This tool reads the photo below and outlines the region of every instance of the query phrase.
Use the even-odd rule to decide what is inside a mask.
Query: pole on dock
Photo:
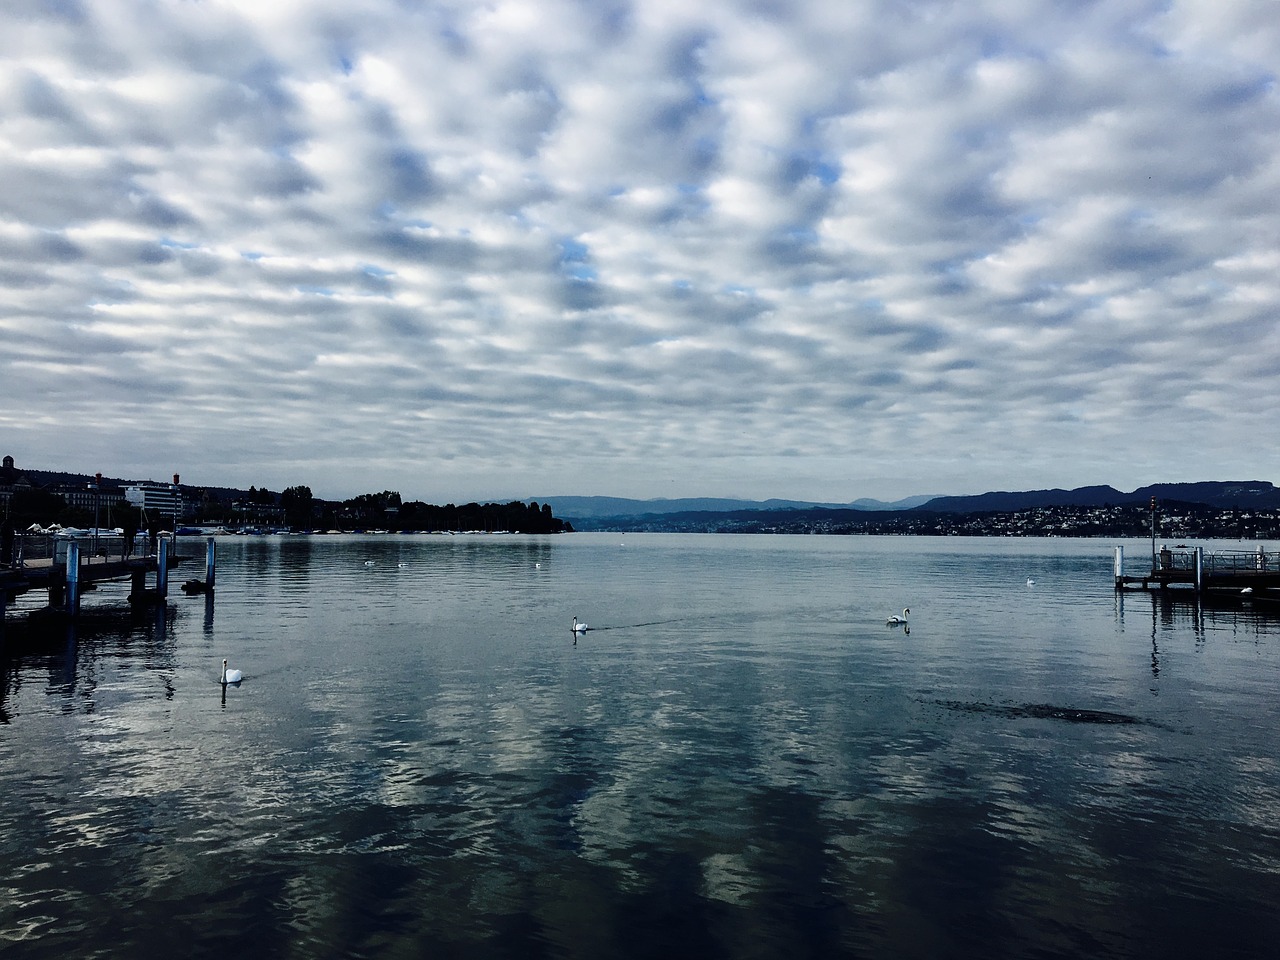
[[[162,600],[167,598],[169,550],[170,542],[168,537],[159,537],[157,545],[157,569],[156,590],[158,598]]]
[[[207,538],[206,561],[206,574],[205,583],[207,591],[213,591],[215,584],[216,553],[215,546],[215,538],[211,536]]]
[[[1115,585],[1118,590],[1123,586],[1124,569],[1124,548],[1121,544],[1115,547],[1114,570],[1114,575]]]
[[[74,616],[79,613],[80,594],[79,571],[79,544],[73,540],[67,543],[65,574],[66,585],[65,608],[68,613]]]
[[[1157,556],[1155,543],[1156,539],[1156,499],[1153,495],[1150,499],[1150,524],[1151,546],[1151,568],[1153,575],[1157,569]]]
[[[1201,546],[1196,546],[1194,554],[1194,574],[1195,590],[1197,594],[1202,593],[1204,585],[1203,572],[1204,548]]]

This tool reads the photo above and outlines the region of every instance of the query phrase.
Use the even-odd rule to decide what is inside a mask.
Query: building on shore
[[[127,501],[131,504],[142,509],[149,520],[170,519],[175,523],[183,515],[184,507],[183,497],[179,485],[179,475],[175,474],[172,483],[162,483],[154,481],[139,481],[125,487],[124,494]]]
[[[9,516],[10,503],[15,493],[32,490],[34,486],[26,476],[16,469],[14,457],[6,455],[0,463],[0,517]]]

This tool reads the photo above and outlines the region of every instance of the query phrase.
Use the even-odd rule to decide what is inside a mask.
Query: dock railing
[[[126,552],[127,541],[124,536],[117,534],[63,536],[40,533],[25,533],[15,536],[12,566],[18,568],[43,561],[58,565],[65,564],[69,544],[73,542],[79,546],[81,562],[92,562],[93,556],[116,560],[123,559],[127,556],[140,558],[148,556],[149,546],[146,534],[140,533],[135,537],[132,551]]]
[[[1236,576],[1280,572],[1280,553],[1268,553],[1260,547],[1255,550],[1220,550],[1203,552],[1203,572],[1208,575],[1221,576]],[[1157,552],[1153,561],[1153,575],[1171,572],[1195,572],[1197,548],[1172,548],[1164,547]]]
[[[1280,554],[1267,552],[1260,546],[1252,551],[1220,551],[1206,552],[1205,557],[1206,572],[1216,576],[1241,576],[1280,572]]]

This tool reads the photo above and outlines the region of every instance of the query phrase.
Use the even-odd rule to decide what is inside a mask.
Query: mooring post
[[[1194,554],[1194,574],[1195,590],[1198,594],[1203,592],[1204,585],[1203,572],[1203,566],[1204,548],[1201,546],[1196,546]]]
[[[1116,589],[1121,589],[1123,585],[1124,569],[1124,547],[1120,545],[1115,546],[1114,569],[1114,577]]]
[[[215,545],[215,538],[211,536],[207,538],[206,563],[206,576],[205,581],[207,590],[213,591],[215,583],[215,569],[216,565],[215,558],[216,554]]]
[[[156,587],[157,597],[162,600],[167,598],[169,550],[170,540],[166,537],[159,537],[157,545],[157,570]]]
[[[79,544],[73,540],[68,542],[66,555],[65,578],[66,583],[65,606],[66,612],[74,616],[78,614],[80,598],[79,581]]]

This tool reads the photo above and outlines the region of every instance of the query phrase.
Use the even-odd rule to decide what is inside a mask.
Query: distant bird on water
[[[1031,586],[1035,586],[1036,582],[1035,578],[1028,577],[1026,580],[1026,585],[1030,587]]]
[[[224,685],[231,684],[239,684],[243,678],[241,669],[228,669],[228,659],[223,659],[223,668],[220,682]]]
[[[591,629],[586,623],[577,621],[579,620],[574,615],[572,626],[572,630],[575,635],[579,633],[584,633]]]
[[[907,624],[910,612],[909,608],[903,608],[901,615],[893,615],[886,619],[886,624],[889,625]]]

